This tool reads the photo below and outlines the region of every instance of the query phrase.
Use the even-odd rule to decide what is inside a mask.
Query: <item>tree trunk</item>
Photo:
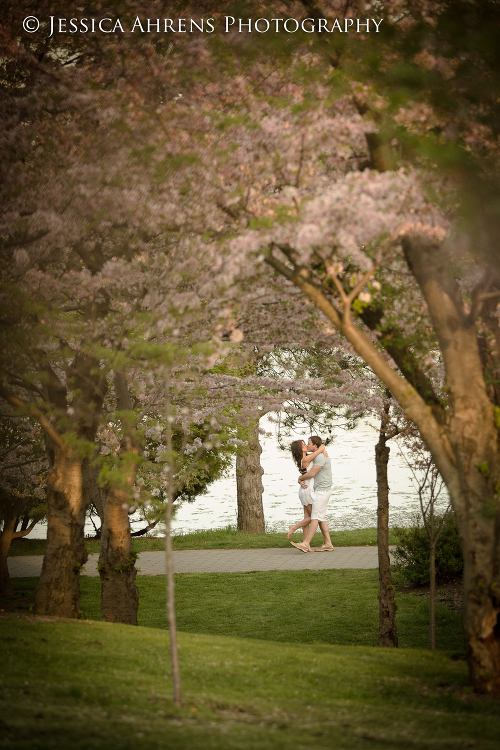
[[[8,560],[7,560],[11,542],[13,538],[15,527],[17,523],[17,519],[14,517],[6,517],[4,520],[4,525],[3,530],[0,535],[0,595],[3,596],[11,592],[10,578],[8,568]]]
[[[389,532],[388,528],[389,510],[388,464],[390,449],[386,444],[386,436],[382,424],[379,436],[379,441],[375,447],[378,504],[377,509],[377,536],[379,567],[379,630],[378,645],[382,647],[398,647],[398,638],[396,624],[396,614],[395,591],[392,581],[389,551]]]
[[[44,557],[41,575],[36,592],[36,614],[51,615],[72,618],[78,618],[80,611],[79,580],[80,571],[87,560],[88,556],[84,541],[85,503],[83,488],[83,459],[70,449],[55,445],[52,450],[52,469],[49,475],[47,485],[47,515],[48,523],[46,552]]]
[[[137,625],[138,600],[138,590],[135,582],[137,571],[135,565],[136,555],[132,551],[132,540],[128,515],[128,505],[136,474],[138,446],[136,445],[135,422],[125,371],[115,370],[114,375],[114,385],[118,408],[121,413],[123,437],[119,455],[121,466],[116,478],[116,483],[107,487],[101,494],[102,502],[98,496],[99,492],[93,491],[94,504],[103,508],[99,565],[99,570],[101,581],[101,614],[105,621]],[[96,475],[93,483],[98,491]]]
[[[464,560],[464,601],[463,626],[471,681],[477,692],[500,696],[500,543],[500,521],[498,510],[495,518],[490,519],[482,517],[491,502],[491,496],[488,492],[481,502],[474,498],[475,503],[469,502],[469,511],[471,518],[468,523],[457,513],[457,522],[462,539]]]
[[[442,354],[446,378],[445,384],[450,406],[446,421],[441,428],[443,446],[452,458],[452,465],[443,460],[443,453],[432,446],[426,420],[421,412],[415,420],[447,485],[455,513],[463,547],[464,565],[464,632],[471,680],[477,692],[500,696],[500,450],[497,408],[489,399],[477,339],[478,331],[464,311],[461,291],[453,275],[447,249],[421,237],[414,237],[403,240],[403,247],[408,264],[426,299]]]
[[[101,535],[100,552],[98,568],[101,582],[101,613],[104,621],[137,625],[138,599],[138,591],[135,581],[137,573],[135,566],[136,554],[132,552],[132,543],[128,513],[129,492],[125,491],[118,487],[110,487],[105,495],[104,522]]]
[[[258,430],[259,422],[258,418],[252,421],[248,428],[245,438],[248,442],[248,446],[242,449],[242,454],[238,454],[236,460],[237,498],[238,513],[237,528],[241,531],[255,534],[265,532],[265,523],[262,498],[263,491],[262,476],[264,472],[260,464],[260,455],[262,451],[259,440]]]
[[[431,650],[435,650],[435,597],[436,575],[435,561],[436,547],[436,542],[431,541],[430,546],[430,588],[429,611],[429,645]]]

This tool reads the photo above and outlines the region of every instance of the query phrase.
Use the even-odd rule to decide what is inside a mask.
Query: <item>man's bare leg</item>
[[[307,505],[309,506],[304,506],[304,520],[308,519],[310,524],[311,515],[312,511],[312,505]],[[303,539],[304,541],[306,537],[309,530],[309,523],[308,526],[304,526],[303,529]],[[309,548],[310,550],[310,546],[309,544]]]
[[[329,528],[327,522],[325,521],[320,521],[319,524],[320,529],[324,539],[324,543],[329,546],[333,546],[332,543],[329,532]]]

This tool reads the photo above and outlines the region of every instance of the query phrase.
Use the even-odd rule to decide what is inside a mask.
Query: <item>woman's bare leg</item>
[[[289,530],[287,536],[288,540],[292,534],[299,529],[302,528],[304,529],[304,536],[306,535],[310,523],[312,506],[310,505],[308,506],[304,506],[304,519],[301,521],[289,526]]]
[[[289,531],[287,535],[287,539],[289,539],[292,534],[299,529],[309,525],[310,521],[310,517],[308,517],[308,518],[289,526]]]

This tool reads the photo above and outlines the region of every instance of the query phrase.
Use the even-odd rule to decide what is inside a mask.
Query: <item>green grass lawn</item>
[[[179,631],[284,642],[377,646],[378,629],[378,570],[304,570],[243,573],[181,574],[176,575],[177,620]],[[401,647],[426,648],[428,644],[428,602],[409,594],[402,593],[397,595],[398,611],[397,622]],[[140,599],[139,618],[141,626],[165,628],[165,576],[137,576]],[[438,603],[436,610],[437,647],[463,655],[463,635],[459,616]],[[100,620],[100,579],[81,576],[81,609],[86,619]],[[12,580],[15,593],[10,603],[15,602],[18,610],[29,611],[37,578]],[[0,607],[15,608],[4,602]]]
[[[500,727],[500,710],[497,702],[472,696],[467,685],[466,665],[445,653],[416,650],[276,642],[180,632],[179,639],[184,708],[172,707],[168,636],[165,630],[82,621],[59,621],[49,618],[25,618],[12,615],[0,618],[2,657],[0,664],[0,748],[59,750],[213,750],[319,750],[456,749],[497,750]]]
[[[237,549],[260,548],[277,548],[290,546],[285,533],[268,533],[252,535],[237,531],[231,527],[209,531],[203,531],[187,534],[180,534],[173,537],[174,550],[202,549]],[[377,533],[375,528],[347,531],[335,531],[330,533],[334,545],[339,547],[372,545],[376,546],[377,540]],[[12,541],[9,554],[12,556],[45,554],[46,541],[42,539],[24,539]],[[159,551],[164,549],[164,538],[134,538],[134,546],[137,551]],[[99,540],[89,540],[86,542],[89,553],[99,553]],[[390,536],[390,544],[397,544],[398,539],[392,530]],[[301,534],[297,533],[294,538],[301,539]],[[321,535],[317,534],[317,540],[321,540]]]

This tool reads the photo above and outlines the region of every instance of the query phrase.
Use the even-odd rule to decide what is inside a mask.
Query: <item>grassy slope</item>
[[[378,629],[378,574],[376,570],[305,570],[223,574],[184,574],[176,576],[177,620],[179,629],[187,632],[288,642],[376,646]],[[407,594],[398,594],[398,630],[401,647],[426,648],[428,643],[428,602]],[[139,619],[142,626],[165,628],[165,576],[139,576],[137,580],[140,597]],[[463,640],[460,616],[438,604],[436,613],[437,647],[463,655]],[[98,578],[81,577],[81,611],[87,619],[100,620],[100,582]],[[10,609],[19,608],[28,613],[37,579],[13,579],[15,594],[10,602],[4,601],[0,606]]]
[[[470,748],[497,750],[500,719],[498,704],[470,697],[466,684],[466,666],[442,653],[313,644],[284,644],[224,637],[181,633],[179,639],[185,706],[179,710],[172,708],[167,632],[160,630],[95,622],[16,619],[12,616],[0,620],[3,649],[0,689],[0,748],[60,750],[68,747],[72,750],[221,750],[300,749],[337,750],[408,748],[415,750]]]
[[[240,532],[230,528],[178,535],[173,538],[174,549],[178,550],[197,549],[235,549],[258,548],[273,548],[288,547],[289,543],[284,533],[270,533],[251,535]],[[337,546],[351,546],[376,545],[377,539],[376,528],[347,531],[331,532],[332,542]],[[13,541],[9,554],[13,556],[45,554],[46,541],[42,539],[25,539]],[[158,551],[164,549],[164,538],[136,538],[133,543],[137,551]],[[99,541],[91,540],[86,542],[89,553],[99,553]],[[393,531],[390,531],[390,544],[396,544],[398,540]],[[318,534],[313,544],[319,543],[322,535]],[[300,539],[301,535],[297,533],[294,538]]]

